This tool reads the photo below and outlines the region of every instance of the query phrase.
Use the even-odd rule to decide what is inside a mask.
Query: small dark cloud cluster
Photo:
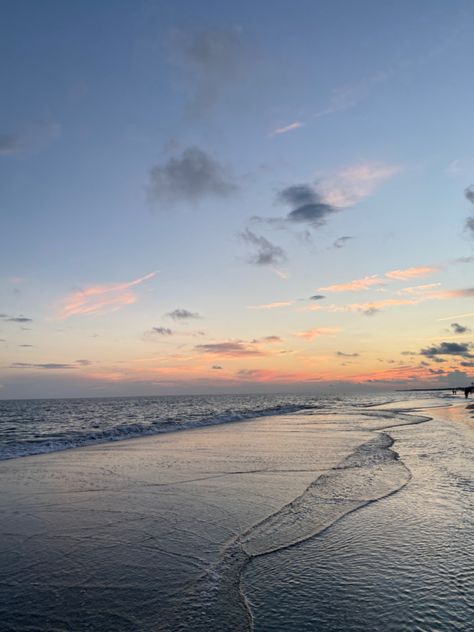
[[[262,351],[250,344],[243,341],[238,340],[236,341],[229,341],[225,342],[196,345],[195,349],[199,352],[231,357],[250,356],[258,356],[263,355]]]
[[[219,365],[212,365],[211,369],[214,370],[223,370],[223,367]]]
[[[247,229],[239,235],[244,241],[255,249],[255,253],[248,259],[249,263],[260,266],[273,265],[277,265],[286,261],[286,252],[279,246],[274,244],[262,236],[257,235],[248,229]]]
[[[333,243],[333,248],[339,249],[344,247],[347,243],[349,241],[353,239],[353,237],[351,236],[341,236],[340,238],[336,239]]]
[[[336,354],[338,357],[342,357],[349,358],[359,357],[360,354],[358,353],[349,353],[338,351],[337,350]]]
[[[288,187],[279,192],[277,196],[278,201],[290,207],[291,209],[286,218],[287,222],[294,223],[305,224],[313,228],[319,227],[326,223],[327,219],[339,209],[323,201],[320,195],[315,188],[307,184],[301,184]]]
[[[314,301],[318,301],[323,299],[326,298],[325,295],[317,294],[315,295],[311,295],[313,296],[309,297],[309,300]]]
[[[369,307],[367,308],[362,310],[362,314],[366,316],[372,316],[380,312],[381,310],[375,307]]]
[[[192,312],[186,309],[178,308],[166,314],[170,318],[176,321],[183,321],[193,319],[198,319],[202,317],[198,313]]]
[[[465,358],[474,358],[474,355],[470,354],[471,345],[468,343],[442,342],[438,345],[433,345],[430,347],[420,350],[420,355],[431,358],[437,358],[437,356],[459,356]]]
[[[474,215],[473,215],[466,218],[465,222],[465,226],[466,230],[470,233],[473,238],[474,236]],[[467,200],[473,204],[474,204],[474,185],[472,185],[466,188],[464,193]]]
[[[178,203],[196,203],[208,197],[225,197],[235,192],[237,187],[230,176],[222,165],[207,153],[198,147],[189,147],[183,151],[180,156],[171,158],[163,164],[154,166],[150,171],[149,188],[150,198],[160,203],[171,205]]]
[[[462,334],[467,333],[471,331],[470,328],[469,328],[458,323],[453,323],[450,325],[454,333],[458,334]]]
[[[13,322],[22,324],[25,323],[32,322],[32,319],[21,315],[15,317],[11,316],[9,316],[6,314],[0,314],[0,319],[1,319],[5,322]]]
[[[153,327],[152,329],[152,333],[153,333],[164,336],[171,336],[173,333],[171,329],[166,327]]]

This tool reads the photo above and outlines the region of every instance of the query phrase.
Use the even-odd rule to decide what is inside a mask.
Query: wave
[[[161,632],[181,631],[206,632],[213,630],[225,630],[229,632],[247,632],[253,629],[252,611],[242,588],[242,576],[246,567],[253,559],[292,547],[321,534],[345,516],[369,504],[392,495],[407,485],[411,479],[411,473],[392,448],[394,439],[385,432],[379,432],[371,439],[357,448],[337,466],[317,478],[296,498],[273,514],[253,526],[228,544],[217,563],[183,594],[179,596],[169,611],[162,613],[162,622],[156,629]],[[405,419],[398,425],[394,414],[392,426],[407,424]],[[414,418],[414,423],[421,423],[421,418]]]
[[[40,436],[21,442],[3,443],[0,447],[0,460],[36,455],[76,448],[146,436],[151,436],[189,429],[248,420],[266,416],[282,415],[307,410],[321,410],[325,407],[320,404],[306,404],[299,404],[277,405],[260,409],[212,415],[177,423],[175,419],[159,419],[151,423],[142,423],[138,422],[118,425],[112,428],[92,430],[86,432],[72,431],[67,434],[61,433],[51,434],[47,437]]]

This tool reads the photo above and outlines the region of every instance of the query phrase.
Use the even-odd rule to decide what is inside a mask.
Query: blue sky
[[[0,110],[0,260],[0,397],[307,389],[331,384],[386,388],[413,383],[439,384],[472,379],[472,359],[474,198],[469,187],[474,184],[472,57],[473,2],[299,2],[37,2],[5,3],[0,31],[0,70],[4,87]]]

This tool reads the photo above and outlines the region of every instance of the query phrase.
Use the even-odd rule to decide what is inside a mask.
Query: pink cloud
[[[321,328],[316,328],[311,330],[299,332],[294,335],[308,340],[311,340],[318,336],[333,335],[339,332],[340,328],[323,327]]]
[[[76,315],[85,315],[102,313],[119,309],[124,306],[136,302],[137,298],[132,290],[130,289],[154,277],[157,273],[153,272],[135,280],[127,283],[112,284],[100,286],[91,286],[83,290],[76,291],[68,295],[61,301],[62,306],[57,317],[63,319]]]
[[[347,283],[335,284],[330,286],[324,287],[319,288],[319,291],[334,292],[338,292],[366,290],[374,286],[379,286],[384,284],[385,280],[381,278],[377,275],[372,275],[359,279],[353,280]]]
[[[395,280],[405,280],[415,278],[422,278],[434,273],[440,269],[438,267],[430,266],[420,266],[418,267],[413,267],[405,269],[401,269],[390,271],[385,274],[386,277]]]
[[[345,169],[325,180],[322,185],[325,201],[330,204],[337,207],[342,208],[348,207],[373,194],[378,186],[386,180],[390,178],[400,171],[400,167],[395,165],[388,165],[381,163],[366,163],[353,166]]]

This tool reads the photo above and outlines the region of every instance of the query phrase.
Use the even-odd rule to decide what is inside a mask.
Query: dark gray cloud
[[[312,186],[305,184],[301,184],[288,187],[279,192],[277,196],[278,201],[287,205],[292,209],[286,217],[287,222],[307,224],[314,228],[318,227],[326,223],[328,217],[339,210],[328,203],[323,202],[319,194]]]
[[[263,339],[263,341],[270,342],[270,343],[275,342],[280,342],[281,340],[282,339],[278,336],[274,335],[269,335],[271,336],[265,336]]]
[[[200,352],[232,357],[245,356],[254,356],[265,355],[258,348],[254,347],[250,344],[243,341],[228,341],[230,342],[213,343],[196,345],[195,349]]]
[[[197,319],[202,317],[198,313],[192,312],[186,309],[178,308],[166,314],[166,315],[174,320],[178,321],[182,320]]]
[[[444,375],[445,373],[446,372],[442,369],[434,369],[430,368],[428,369],[429,373],[430,373],[434,375]]]
[[[317,294],[310,297],[309,300],[316,301],[322,300],[322,299],[326,298],[325,295]]]
[[[70,369],[74,369],[79,367],[77,366],[88,366],[93,363],[89,360],[77,360],[72,363],[35,363],[15,362],[10,365],[10,368],[17,369],[40,369],[49,370]]]
[[[474,361],[463,361],[459,363],[461,364],[460,365],[464,367],[473,368],[474,366]]]
[[[34,345],[30,344],[21,344],[17,346],[20,346],[18,347],[29,348],[34,347]]]
[[[243,41],[241,30],[228,28],[212,28],[195,32],[173,31],[169,38],[170,61],[180,69],[192,92],[189,108],[191,113],[198,116],[205,114],[229,92],[248,76],[250,71],[255,65],[255,52]]]
[[[455,334],[462,334],[467,333],[471,331],[470,328],[469,328],[458,323],[451,323],[451,327]]]
[[[464,193],[467,200],[474,204],[474,184],[472,185],[471,185],[465,189]]]
[[[353,239],[353,237],[351,236],[342,236],[334,241],[333,243],[333,247],[337,249],[343,248],[347,243],[349,241]]]
[[[272,243],[264,237],[257,235],[248,229],[247,229],[239,235],[248,244],[255,248],[256,252],[249,260],[249,263],[257,265],[277,265],[286,261],[286,254],[283,248]]]
[[[20,134],[0,134],[0,155],[4,155],[13,154],[21,148],[22,142],[22,138]]]
[[[347,353],[339,351],[337,351],[336,354],[337,356],[342,357],[348,357],[346,358],[353,357],[359,357],[360,354],[358,353]]]
[[[195,203],[209,197],[225,197],[235,192],[237,187],[227,171],[221,164],[204,151],[197,147],[190,147],[185,149],[179,157],[171,158],[163,164],[154,166],[150,171],[149,192],[151,199],[161,203],[171,205],[177,203]]]
[[[218,365],[213,365],[211,368],[214,370],[222,370],[223,368],[222,366]]]
[[[474,217],[467,217],[465,221],[465,229],[470,232],[471,232],[474,237]]]
[[[466,358],[474,357],[470,352],[471,345],[468,343],[442,342],[438,345],[434,345],[430,347],[420,350],[420,355],[433,358],[440,355],[447,355],[460,356]]]
[[[153,327],[152,329],[152,333],[154,333],[165,336],[169,336],[173,333],[171,329],[170,328],[162,327]]]
[[[10,365],[10,368],[19,369],[44,369],[48,370],[63,369],[72,369],[77,367],[73,364],[61,363],[31,363],[15,362]]]
[[[32,322],[31,318],[24,317],[23,315],[20,315],[16,317],[11,317],[5,314],[0,314],[0,318],[7,322],[12,322],[21,323]]]
[[[369,308],[362,310],[362,314],[366,316],[372,316],[381,311],[380,309],[373,307],[369,307]]]

